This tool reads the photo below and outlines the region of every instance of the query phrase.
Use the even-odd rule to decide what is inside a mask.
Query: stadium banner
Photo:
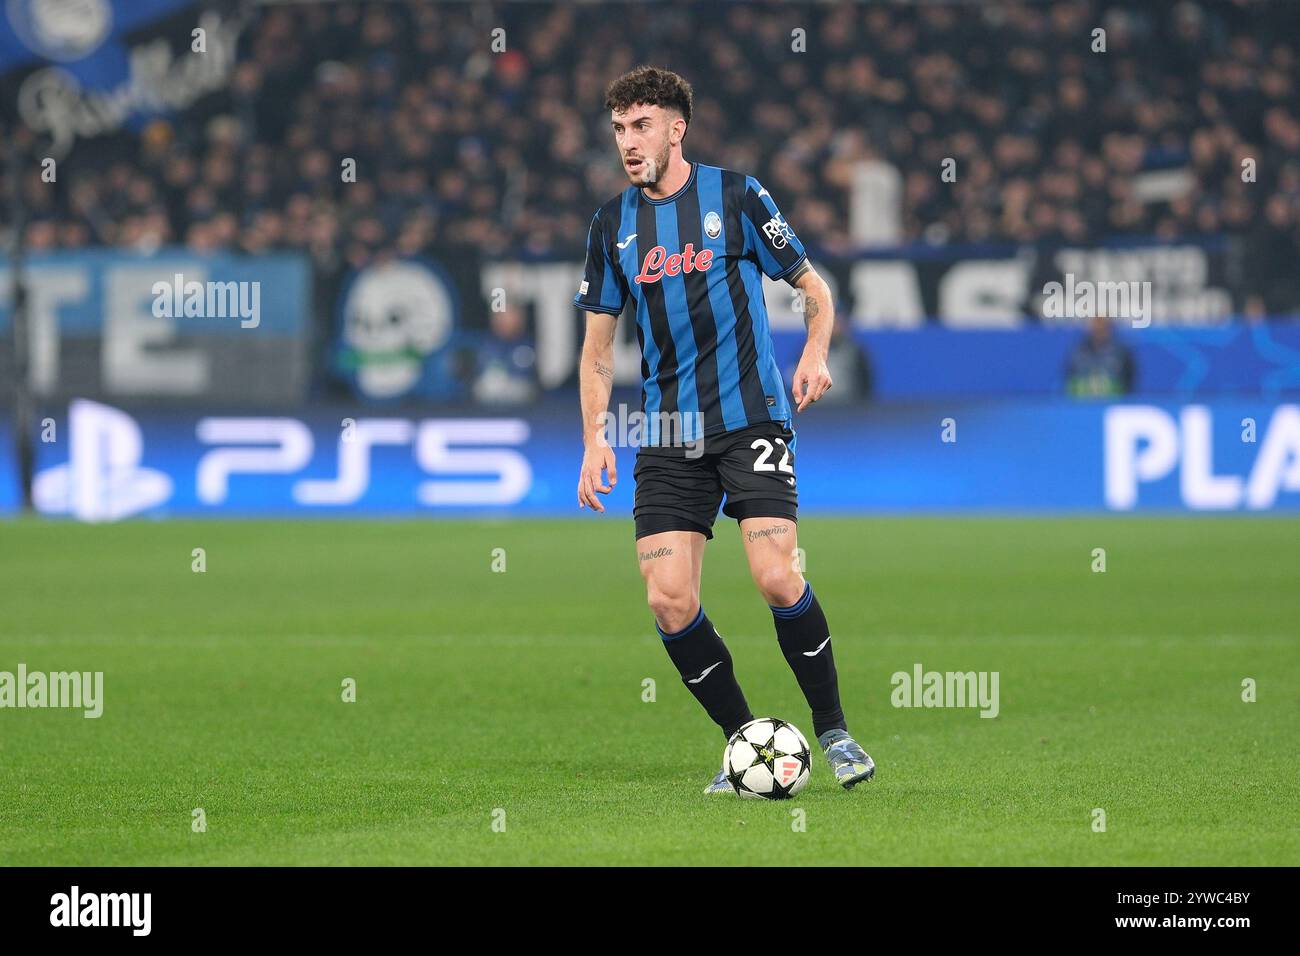
[[[56,428],[36,438],[35,505],[40,513],[100,522],[138,515],[378,515],[579,516],[575,492],[581,449],[575,402],[543,402],[520,414],[369,414],[349,407],[259,415],[133,410],[78,398],[63,409],[44,409]],[[797,417],[794,447],[802,513],[921,512],[1267,512],[1300,509],[1300,405],[1242,399],[1203,404],[1084,401],[945,403],[824,407]],[[611,514],[629,516],[634,482],[625,479],[606,500]],[[630,476],[634,450],[616,447],[623,473]]]
[[[79,142],[128,128],[138,129],[152,118],[187,108],[208,94],[227,88],[234,68],[243,19],[203,9],[194,0],[5,0],[0,6],[0,105],[0,110],[14,110],[27,127],[48,139],[52,157],[63,158]]]
[[[308,321],[311,301],[311,271],[306,259],[291,253],[250,257],[171,250],[149,255],[93,250],[32,256],[27,262],[29,377],[34,393],[49,398],[102,397],[110,400],[155,398],[279,404],[304,400],[310,380]],[[12,278],[8,262],[0,257],[0,379],[12,381]]]
[[[479,353],[487,342],[481,332],[467,328],[461,303],[474,295],[472,285],[467,286],[466,268],[451,271],[439,261],[413,257],[368,266],[345,275],[335,294],[332,320],[335,332],[325,375],[345,384],[347,392],[360,399],[381,403],[410,399],[440,401],[461,399],[467,370],[477,369]],[[454,260],[455,265],[478,265]]]
[[[1250,295],[1240,247],[1225,238],[1165,243],[1133,241],[1092,248],[1053,245],[933,247],[919,244],[850,256],[812,256],[874,374],[873,394],[880,398],[909,400],[937,396],[1061,395],[1065,390],[1064,368],[1068,355],[1082,340],[1087,319],[1098,313],[1112,317],[1118,341],[1134,355],[1137,392],[1199,397],[1255,391],[1271,395],[1300,391],[1300,322],[1240,320]],[[531,312],[536,343],[536,376],[543,389],[562,387],[573,383],[585,320],[571,302],[582,273],[581,263],[522,262],[484,264],[478,298],[513,303]],[[805,324],[792,287],[763,277],[765,296],[783,370],[795,364]],[[616,384],[635,385],[640,365],[634,323],[625,317],[615,333]]]

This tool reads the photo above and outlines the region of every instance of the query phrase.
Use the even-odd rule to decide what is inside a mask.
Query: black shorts
[[[634,512],[636,538],[673,530],[697,531],[711,539],[713,525],[725,492],[726,502],[722,513],[737,520],[752,517],[779,517],[797,521],[797,491],[795,485],[795,433],[782,421],[761,423],[705,439],[700,449],[644,447],[638,450],[633,475],[635,483]]]

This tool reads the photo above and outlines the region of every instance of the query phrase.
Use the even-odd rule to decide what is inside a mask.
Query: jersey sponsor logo
[[[674,276],[695,271],[701,272],[706,271],[711,267],[713,260],[713,250],[703,250],[697,253],[691,243],[687,243],[681,253],[668,254],[664,246],[656,245],[647,252],[642,264],[640,272],[634,279],[637,284],[659,282],[663,276]]]
[[[777,213],[763,225],[762,229],[773,249],[785,249],[793,235],[792,231],[783,218],[782,214]]]
[[[706,235],[711,239],[715,239],[719,237],[722,227],[721,219],[717,212],[713,211],[709,211],[706,215],[703,223],[703,227]]]
[[[620,242],[616,243],[617,248],[624,250],[636,237],[638,233],[633,233],[626,237]]]

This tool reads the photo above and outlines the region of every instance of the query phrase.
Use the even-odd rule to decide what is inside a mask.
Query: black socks
[[[693,622],[675,633],[666,633],[656,625],[668,654],[681,675],[684,684],[728,738],[754,717],[734,676],[731,657],[725,645],[701,607]]]
[[[790,607],[771,607],[779,645],[798,682],[812,713],[814,736],[819,737],[831,729],[848,730],[841,706],[828,624],[810,585],[806,584],[802,597]],[[728,738],[754,717],[733,672],[732,657],[701,607],[693,621],[679,632],[667,633],[656,626],[666,649],[685,685]]]
[[[848,730],[840,703],[837,673],[834,663],[829,630],[824,614],[808,583],[801,598],[789,607],[771,606],[779,645],[811,709],[815,736],[819,737],[830,729]]]

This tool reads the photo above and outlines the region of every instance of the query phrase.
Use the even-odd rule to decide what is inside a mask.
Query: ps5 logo
[[[358,502],[370,486],[370,455],[374,446],[414,444],[414,458],[423,471],[441,478],[418,483],[415,499],[423,506],[509,506],[522,499],[531,486],[532,472],[527,460],[518,450],[483,446],[523,444],[530,433],[527,422],[517,419],[428,419],[418,422],[397,418],[361,419],[337,440],[338,473],[331,479],[301,479],[293,484],[291,494],[295,504],[311,506],[341,506]],[[224,446],[206,452],[197,464],[196,494],[202,504],[217,506],[227,502],[232,474],[293,474],[306,468],[312,461],[314,438],[308,426],[295,418],[201,418],[196,431],[201,443]],[[447,480],[447,476],[492,475],[494,480]],[[474,450],[456,446],[477,446]]]
[[[77,399],[69,407],[69,458],[67,462],[35,473],[32,490],[34,504],[38,511],[47,514],[69,514],[83,521],[111,521],[144,511],[166,502],[172,496],[172,479],[163,472],[142,466],[143,442],[140,428],[133,418],[120,410],[91,401]]]
[[[517,447],[529,439],[529,423],[520,419],[445,419],[359,418],[338,436],[336,473],[331,477],[300,477],[288,487],[292,506],[337,507],[358,503],[371,488],[371,450],[381,446],[409,446],[416,465],[428,479],[416,482],[413,502],[424,507],[507,506],[520,502],[532,486],[532,471],[527,458]],[[69,461],[37,471],[33,484],[34,506],[44,514],[68,514],[85,521],[113,521],[169,504],[176,490],[169,474],[143,465],[144,441],[140,425],[126,412],[88,400],[73,400],[68,412]],[[202,507],[238,507],[231,499],[231,478],[246,481],[255,476],[293,476],[312,468],[317,440],[307,424],[293,417],[204,417],[197,422],[194,435],[205,447],[195,466],[194,497]]]

